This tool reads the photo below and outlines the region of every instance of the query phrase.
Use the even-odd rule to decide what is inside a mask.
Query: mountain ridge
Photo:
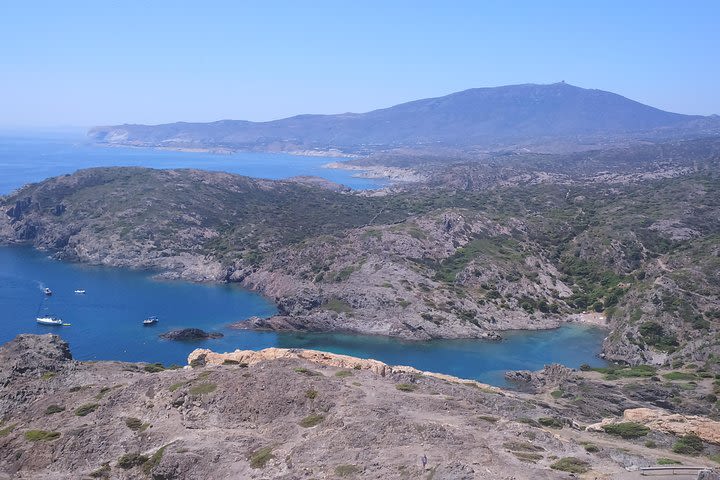
[[[364,113],[318,114],[305,114],[264,122],[252,122],[245,120],[224,120],[208,123],[181,122],[151,126],[134,124],[93,128],[87,134],[98,143],[148,147],[201,148],[222,148],[269,151],[336,150],[345,153],[370,153],[400,148],[427,149],[458,147],[466,150],[476,148],[495,149],[562,142],[574,145],[589,141],[617,142],[632,139],[662,138],[720,132],[720,118],[667,112],[603,90],[580,88],[561,82],[547,85],[527,84],[469,89],[439,97],[416,100]]]

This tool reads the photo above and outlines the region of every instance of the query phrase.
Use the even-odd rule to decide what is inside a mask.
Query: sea
[[[208,348],[219,352],[272,347],[315,349],[379,360],[394,365],[408,365],[423,370],[444,373],[506,387],[505,371],[522,369],[535,370],[553,362],[576,368],[584,363],[597,366],[606,364],[598,356],[606,331],[591,326],[569,325],[554,330],[506,332],[502,341],[468,340],[438,340],[426,342],[409,342],[383,337],[343,334],[302,334],[246,331],[229,328],[229,324],[255,316],[271,316],[276,306],[258,294],[233,285],[212,285],[154,279],[153,272],[134,271],[61,262],[29,247],[0,247],[0,344],[22,333],[56,333],[69,342],[74,358],[81,360],[111,360],[185,365],[190,352],[196,348]],[[27,183],[89,167],[131,165],[158,168],[198,168],[224,171],[257,177],[278,179],[299,175],[316,175],[356,189],[380,188],[383,182],[354,177],[352,171],[323,169],[324,164],[335,159],[278,154],[246,153],[223,155],[125,148],[103,148],[88,143],[81,135],[18,136],[0,136],[0,194],[7,194]],[[188,342],[163,340],[158,335],[169,330],[192,327],[223,334],[222,338]],[[37,315],[57,315],[70,326],[44,326],[34,322]],[[141,321],[153,314],[160,319],[155,326],[144,326]],[[42,292],[46,287],[53,291],[50,297]],[[74,290],[86,290],[83,295]]]

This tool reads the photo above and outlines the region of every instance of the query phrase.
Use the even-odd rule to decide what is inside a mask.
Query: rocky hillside
[[[548,85],[531,84],[472,89],[437,98],[424,99],[362,114],[347,113],[336,115],[304,115],[268,122],[225,120],[212,123],[177,123],[153,126],[139,125],[124,125],[93,128],[88,135],[95,140],[105,144],[160,147],[261,150],[268,151],[314,151],[368,153],[403,148],[430,150],[441,148],[474,149],[539,148],[563,145],[570,149],[587,149],[588,144],[610,144],[634,139],[677,138],[720,131],[718,118],[684,115],[662,111],[609,92],[581,88],[562,83]]]
[[[216,355],[204,350],[191,355],[191,368],[168,370],[157,364],[148,365],[113,362],[74,362],[67,346],[57,335],[22,335],[0,348],[0,479],[186,479],[337,478],[469,480],[479,478],[510,479],[559,479],[581,474],[582,478],[640,479],[637,468],[674,463],[708,469],[703,479],[718,479],[710,470],[718,466],[717,421],[677,414],[670,423],[662,417],[671,413],[641,401],[627,403],[637,407],[611,416],[597,425],[598,416],[564,408],[565,395],[508,393],[470,382],[386,366],[378,370],[378,362],[300,351],[250,352]],[[602,386],[576,372],[554,368],[542,377],[546,387],[553,388],[560,382],[584,382],[586,391],[602,392]]]
[[[717,142],[693,142],[637,156],[637,150],[580,156],[562,169],[549,158],[496,168],[479,164],[457,164],[440,171],[426,184],[371,194],[332,190],[303,183],[255,180],[227,174],[184,170],[163,171],[133,168],[93,169],[31,185],[0,201],[0,240],[5,243],[27,243],[53,252],[61,258],[116,266],[157,269],[167,276],[204,281],[232,281],[260,291],[278,304],[278,316],[241,323],[238,327],[371,333],[412,339],[494,337],[504,329],[550,328],[566,321],[594,319],[612,328],[603,350],[613,360],[638,364],[706,363],[711,371],[720,370],[720,291],[717,276],[720,193]]]

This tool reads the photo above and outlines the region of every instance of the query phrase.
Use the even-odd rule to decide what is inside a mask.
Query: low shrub
[[[143,432],[145,430],[149,427],[149,423],[143,423],[140,419],[132,417],[127,417],[125,421],[126,426],[133,431],[139,432]]]
[[[50,441],[55,440],[60,437],[61,434],[58,432],[39,430],[29,430],[24,433],[26,440],[34,442],[41,441]]]
[[[128,453],[120,457],[117,462],[118,467],[125,469],[130,469],[142,465],[150,459],[146,456],[138,453]]]
[[[672,450],[674,453],[690,455],[699,455],[703,451],[704,447],[702,439],[696,435],[692,434],[688,434],[679,438],[673,446]]]
[[[250,455],[249,460],[251,468],[257,469],[266,467],[266,465],[274,456],[272,453],[272,447],[264,447],[257,450]]]
[[[559,419],[550,417],[542,417],[538,419],[538,423],[543,426],[546,427],[558,429],[562,429],[564,426],[563,422]]]
[[[213,383],[202,383],[197,385],[190,388],[189,392],[191,395],[195,395],[199,396],[210,393],[216,390],[217,385]]]
[[[698,378],[696,374],[688,372],[674,371],[662,375],[665,379],[670,380],[695,380]]]
[[[563,457],[550,465],[551,468],[556,470],[579,474],[586,473],[589,469],[589,463],[574,457]]]
[[[45,411],[45,415],[49,415],[57,413],[59,413],[65,410],[65,408],[59,405],[52,404],[47,407]]]
[[[649,428],[641,424],[633,422],[623,422],[621,423],[609,424],[602,427],[606,433],[619,436],[624,439],[630,439],[645,436],[650,432]]]
[[[12,424],[0,429],[0,437],[3,437],[9,435],[14,430],[16,426],[15,424]]]
[[[155,373],[163,371],[166,369],[163,364],[159,363],[154,363],[150,364],[147,364],[143,367],[146,372],[151,373]]]
[[[481,415],[477,417],[479,418],[479,419],[487,422],[494,423],[498,422],[499,419],[496,417],[488,415]]]
[[[335,376],[341,378],[345,378],[353,375],[352,371],[346,370],[341,370],[337,372],[336,371]]]
[[[308,428],[316,426],[324,421],[324,416],[317,414],[311,414],[302,419],[299,424],[301,427]]]
[[[303,367],[299,367],[294,369],[295,372],[298,373],[309,376],[320,376],[321,374],[315,371]]]
[[[74,412],[76,416],[85,416],[93,412],[98,408],[99,404],[95,403],[87,403],[89,404],[84,404],[77,408]]]
[[[309,399],[314,399],[317,397],[318,393],[316,390],[310,389],[305,392],[305,397]]]
[[[395,384],[396,389],[403,392],[413,392],[417,390],[417,386],[413,384],[405,383]]]
[[[659,465],[680,465],[683,463],[682,462],[672,459],[661,457],[662,458],[658,458],[656,463]]]
[[[147,461],[143,463],[142,470],[146,475],[150,475],[153,468],[154,468],[159,464],[162,459],[165,450],[168,446],[163,446],[156,451]]]

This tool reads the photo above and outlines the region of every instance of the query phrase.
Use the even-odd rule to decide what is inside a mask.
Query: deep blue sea
[[[300,175],[311,175],[321,177],[359,190],[377,188],[386,183],[381,180],[354,177],[355,171],[322,168],[325,164],[347,159],[299,156],[285,154],[253,153],[217,154],[169,151],[148,149],[105,147],[91,145],[83,134],[45,135],[4,135],[0,133],[0,195],[7,194],[25,184],[40,181],[49,177],[70,173],[83,168],[106,166],[141,166],[155,168],[194,168],[235,173],[259,178],[282,179]]]
[[[150,273],[79,265],[59,262],[29,248],[0,247],[0,344],[22,333],[57,333],[70,343],[74,357],[81,360],[120,360],[185,364],[189,352],[199,347],[222,351],[265,348],[270,346],[310,348],[380,360],[390,364],[405,365],[504,386],[503,373],[510,369],[538,369],[554,361],[574,368],[583,363],[603,365],[597,356],[605,332],[591,327],[573,325],[547,331],[506,333],[504,341],[451,340],[420,343],[406,342],[380,337],[333,334],[282,334],[228,329],[227,324],[253,316],[270,316],[276,307],[257,294],[230,285],[206,285],[154,280]],[[7,193],[27,183],[89,167],[131,165],[161,168],[197,168],[225,171],[263,178],[285,178],[297,175],[316,175],[358,189],[378,188],[378,181],[356,178],[348,171],[323,169],[322,165],[334,159],[273,154],[247,153],[228,155],[97,147],[87,144],[83,136],[16,136],[0,136],[0,194]],[[223,333],[224,338],[188,343],[161,340],[158,335],[169,329],[195,327]],[[34,320],[39,313],[58,315],[72,326],[52,327],[38,325]],[[149,315],[160,316],[160,324],[145,328],[140,322]],[[41,292],[45,286],[55,293],[49,298]],[[74,289],[86,289],[86,295],[75,295]]]

